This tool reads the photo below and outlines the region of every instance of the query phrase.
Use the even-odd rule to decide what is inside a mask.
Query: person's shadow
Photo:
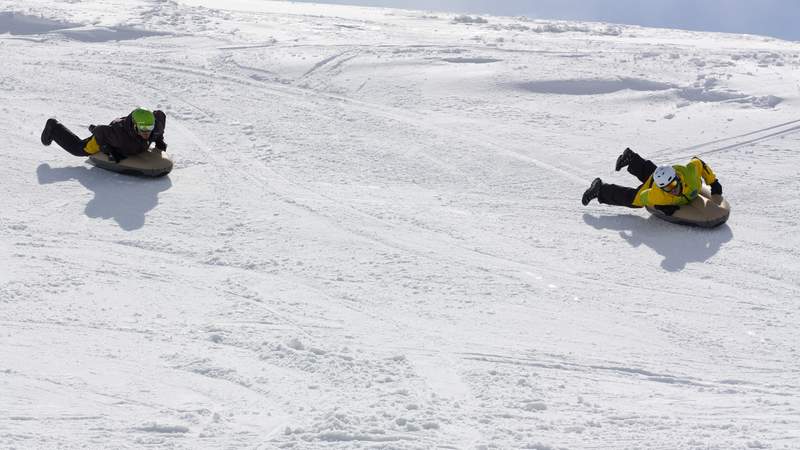
[[[146,213],[156,207],[158,203],[158,194],[169,189],[172,185],[168,176],[154,179],[139,178],[110,172],[98,168],[74,167],[52,168],[46,163],[40,165],[37,169],[37,176],[40,184],[48,184],[76,180],[88,189],[94,192],[95,196],[86,206],[85,213],[90,218],[114,219],[123,230],[130,231],[144,227]]]
[[[652,216],[645,218],[637,215],[595,216],[585,213],[582,218],[589,225],[597,229],[607,229],[619,231],[619,235],[634,247],[644,244],[651,248],[664,257],[661,265],[665,270],[673,272],[683,270],[688,263],[705,261],[718,252],[723,245],[732,239],[733,235],[731,228],[726,224],[713,229],[694,228],[665,222]]]

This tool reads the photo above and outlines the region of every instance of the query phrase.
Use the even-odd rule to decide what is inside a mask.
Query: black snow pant
[[[84,149],[92,137],[81,139],[59,122],[59,123],[54,124],[51,135],[54,142],[55,142],[68,152],[76,156],[90,156]]]
[[[631,207],[632,208],[638,208],[641,206],[634,206],[633,203],[639,191],[648,180],[657,167],[652,161],[643,159],[640,155],[634,153],[631,161],[627,167],[628,172],[638,178],[641,183],[637,188],[626,187],[613,184],[602,184],[598,196],[598,201],[603,204]]]

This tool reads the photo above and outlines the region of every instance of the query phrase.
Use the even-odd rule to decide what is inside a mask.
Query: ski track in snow
[[[800,399],[797,322],[800,287],[797,180],[800,46],[772,39],[633,27],[280,2],[239,0],[216,10],[213,0],[74,2],[0,0],[0,50],[8,62],[0,68],[0,110],[6,143],[0,151],[3,191],[0,237],[0,448],[538,448],[794,448],[800,446]],[[626,145],[659,162],[679,163],[699,154],[716,170],[734,209],[729,223],[712,231],[668,225],[639,211],[578,203],[592,177],[632,186],[630,175],[612,172],[614,159]],[[167,143],[176,168],[166,179],[144,180],[107,173],[38,140],[45,118],[55,116],[82,137],[88,124],[113,119],[138,104],[167,112]]]

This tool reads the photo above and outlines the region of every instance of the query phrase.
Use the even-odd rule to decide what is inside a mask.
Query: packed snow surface
[[[768,38],[610,25],[266,1],[0,0],[0,189],[0,447],[5,448],[565,448],[800,448],[800,102],[800,45]],[[635,187],[634,177],[613,171],[614,160],[627,145],[660,163],[684,163],[697,154],[717,172],[733,210],[729,223],[711,231],[661,222],[642,211],[579,202],[593,177]],[[46,118],[56,117],[83,138],[90,123],[105,123],[139,106],[165,110],[172,174],[161,179],[141,179],[104,171],[38,139]]]

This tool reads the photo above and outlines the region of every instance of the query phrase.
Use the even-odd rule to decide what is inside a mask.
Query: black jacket
[[[116,152],[124,156],[130,156],[141,153],[147,150],[153,142],[163,142],[163,136],[165,128],[166,116],[161,110],[154,111],[155,121],[155,126],[147,141],[138,134],[135,129],[131,115],[116,119],[108,125],[99,125],[94,128],[93,134],[98,144],[101,148],[108,146]]]

